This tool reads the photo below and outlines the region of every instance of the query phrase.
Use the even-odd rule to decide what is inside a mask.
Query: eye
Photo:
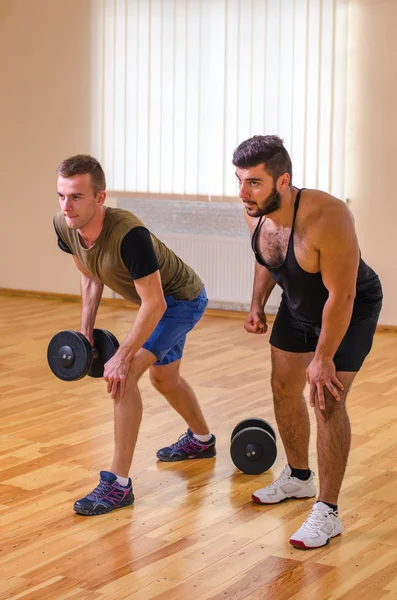
[[[258,182],[254,181],[251,181],[251,186],[254,187],[258,186]]]
[[[73,199],[78,200],[79,198],[79,196],[77,195],[73,195]]]

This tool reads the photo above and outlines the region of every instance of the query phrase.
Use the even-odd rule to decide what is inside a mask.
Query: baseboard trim
[[[81,298],[79,294],[70,294],[24,290],[5,288],[0,288],[0,296],[33,298],[37,299],[50,300],[62,302],[70,302],[79,303]],[[210,316],[245,320],[246,316],[246,312],[208,308],[206,311],[206,316]],[[101,304],[103,305],[126,308],[131,308],[137,310],[137,305],[123,299],[117,298],[101,298]],[[273,315],[270,315],[270,322],[272,319]]]
[[[0,296],[34,298],[36,299],[51,300],[62,302],[80,302],[80,295],[76,294],[69,294],[28,290],[24,290],[8,288],[0,288]],[[246,316],[246,312],[208,308],[205,314],[207,316],[245,320]],[[106,298],[102,298],[101,304],[109,306],[137,309],[137,305],[122,299]],[[376,331],[381,332],[397,333],[397,325],[378,324]],[[274,321],[275,315],[267,314],[267,321],[271,323]]]
[[[0,296],[17,297],[22,297],[65,302],[80,303],[82,297],[78,294],[70,294],[49,292],[24,290],[5,288],[0,288]],[[102,298],[100,304],[107,305],[125,307],[136,309],[139,308],[135,304],[122,299]]]

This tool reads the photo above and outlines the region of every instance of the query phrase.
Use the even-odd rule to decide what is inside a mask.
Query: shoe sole
[[[325,542],[327,543],[317,546],[306,546],[303,541],[290,539],[289,543],[295,548],[297,549],[308,550],[320,548],[327,546],[330,542],[331,539],[338,537],[342,534],[340,533],[339,533],[334,536],[332,536]]]
[[[183,457],[174,457],[176,458],[168,457],[161,457],[157,456],[157,459],[162,462],[179,462],[187,460],[198,459],[206,459],[215,458],[216,454],[213,454],[209,455],[190,455]]]
[[[133,505],[134,504],[134,500],[130,503],[126,504],[107,509],[104,508],[99,511],[101,512],[90,512],[92,511],[82,509],[78,507],[76,508],[74,505],[73,510],[74,510],[76,514],[78,514],[82,516],[97,516],[101,515],[106,514],[115,510],[123,508],[126,508]]]
[[[264,505],[269,505],[281,503],[288,500],[293,499],[307,499],[312,498],[316,496],[316,494],[312,495],[314,496],[293,496],[284,498],[275,502],[264,502],[259,499],[260,498],[252,494],[252,500],[256,503]]]

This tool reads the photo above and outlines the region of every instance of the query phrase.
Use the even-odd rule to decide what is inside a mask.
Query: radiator
[[[209,307],[227,310],[248,311],[250,306],[254,271],[254,257],[247,237],[236,237],[167,233],[161,232],[161,240],[198,273],[205,285],[209,300]],[[281,296],[281,289],[276,285],[269,299],[266,308],[266,312],[273,313],[277,311]]]

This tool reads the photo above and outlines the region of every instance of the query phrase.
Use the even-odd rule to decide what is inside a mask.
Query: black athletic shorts
[[[347,331],[333,359],[336,366],[336,371],[343,372],[358,372],[372,347],[373,338],[382,304],[382,299],[378,298],[375,302],[362,302],[355,303],[351,321]],[[321,326],[314,325],[301,320],[297,315],[292,313],[287,298],[283,296],[272,330],[269,343],[276,348],[289,352],[302,353],[315,351],[321,330]]]

